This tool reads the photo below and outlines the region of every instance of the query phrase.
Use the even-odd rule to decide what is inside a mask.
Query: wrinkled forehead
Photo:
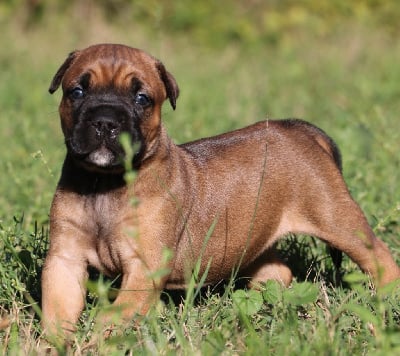
[[[90,87],[103,88],[112,87],[121,89],[131,87],[132,83],[140,82],[144,86],[148,83],[158,83],[162,85],[156,64],[157,61],[151,56],[140,50],[128,47],[115,45],[109,46],[98,46],[90,47],[77,53],[76,58],[64,76],[63,85],[63,89],[79,84],[83,82]]]

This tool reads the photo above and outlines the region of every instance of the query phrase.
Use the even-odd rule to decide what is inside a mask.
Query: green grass
[[[57,111],[60,93],[51,96],[46,92],[52,76],[68,52],[94,42],[114,41],[144,48],[161,59],[176,78],[182,90],[175,113],[166,105],[164,109],[164,120],[172,137],[179,143],[237,128],[265,118],[302,117],[321,127],[335,139],[342,151],[345,177],[353,196],[364,210],[377,234],[389,245],[396,259],[400,262],[400,132],[399,128],[400,96],[400,43],[378,26],[364,26],[350,21],[339,25],[322,37],[306,27],[285,33],[275,41],[228,42],[223,46],[206,46],[203,41],[194,43],[184,34],[170,34],[132,24],[124,28],[105,24],[98,18],[59,18],[45,20],[40,26],[22,30],[18,22],[1,17],[4,34],[0,51],[0,125],[0,262],[0,313],[3,323],[0,333],[0,352],[11,354],[33,354],[42,352],[44,344],[39,325],[40,275],[48,238],[48,211],[65,151]],[[272,282],[259,292],[233,289],[230,282],[223,291],[204,290],[195,297],[196,287],[179,303],[160,303],[141,321],[108,340],[96,339],[97,334],[90,323],[106,300],[95,292],[104,289],[102,280],[95,281],[71,353],[80,354],[196,354],[261,354],[331,355],[363,354],[392,355],[400,353],[400,291],[395,288],[376,293],[365,280],[359,280],[356,266],[346,258],[343,265],[344,274],[350,276],[347,285],[333,286],[333,267],[323,244],[306,237],[290,237],[281,244],[282,252],[292,266],[296,278],[291,289],[283,290]]]

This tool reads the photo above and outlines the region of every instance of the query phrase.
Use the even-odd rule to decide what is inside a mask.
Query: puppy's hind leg
[[[310,221],[310,216],[314,217],[311,229],[303,232],[309,233],[321,239],[326,242],[331,246],[340,250],[347,254],[364,272],[370,274],[377,285],[383,285],[400,278],[400,270],[393,258],[388,248],[381,240],[376,237],[361,210],[351,197],[349,193],[338,195],[332,190],[329,201],[321,201],[313,207],[313,212],[308,212],[308,221],[304,219],[309,225]]]
[[[286,287],[290,285],[293,277],[290,269],[279,257],[275,247],[272,247],[266,251],[260,256],[248,267],[240,274],[245,277],[251,278],[249,286],[257,288],[257,285],[264,283],[268,280],[275,280],[279,282]]]

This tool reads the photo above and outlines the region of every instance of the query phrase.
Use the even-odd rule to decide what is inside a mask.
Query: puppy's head
[[[121,45],[107,44],[100,44],[78,51],[72,52],[61,66],[55,75],[48,91],[53,94],[62,83],[63,95],[59,109],[62,127],[69,155],[86,169],[104,172],[122,172],[124,152],[119,140],[120,133],[127,132],[131,138],[132,145],[138,148],[135,154],[133,163],[136,167],[145,159],[151,155],[156,146],[160,125],[161,107],[164,100],[168,98],[174,110],[179,90],[174,78],[166,70],[161,62],[141,50]]]

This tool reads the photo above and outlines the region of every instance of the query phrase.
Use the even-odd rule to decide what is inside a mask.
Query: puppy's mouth
[[[125,169],[126,154],[119,140],[119,135],[114,138],[106,138],[94,140],[90,135],[77,135],[77,137],[72,137],[66,141],[68,151],[77,163],[84,168],[90,171],[96,171],[104,173],[123,173]],[[143,145],[139,139],[135,139],[135,135],[131,133],[132,147],[134,150],[132,160],[133,158],[132,164],[138,160],[140,160],[142,153]]]
[[[104,172],[111,171],[123,171],[124,151],[117,141],[113,145],[108,144],[104,141],[89,145],[88,146],[82,145],[77,141],[72,138],[66,141],[68,152],[75,161],[84,168],[91,171],[100,171]]]

